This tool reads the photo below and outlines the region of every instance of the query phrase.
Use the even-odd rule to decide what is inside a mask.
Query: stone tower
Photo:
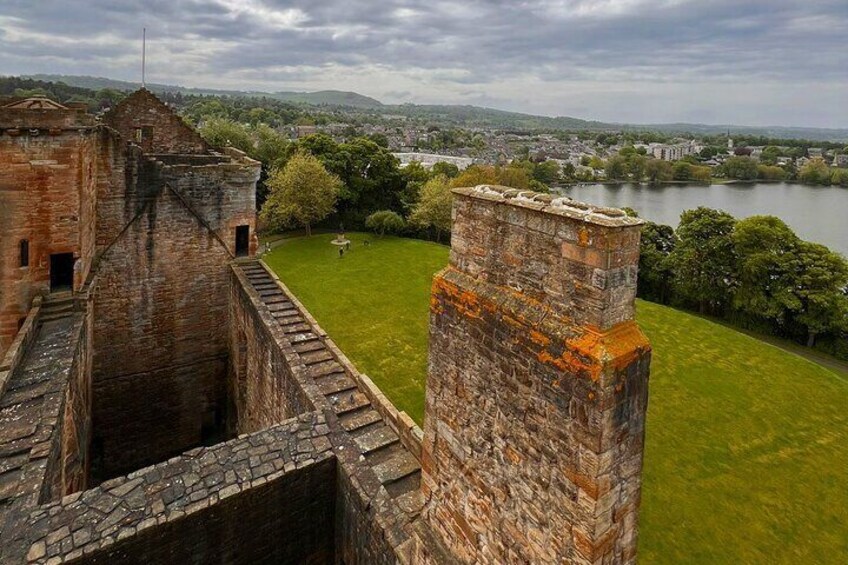
[[[499,187],[456,188],[450,265],[434,279],[431,302],[430,353],[422,463],[425,520],[444,552],[464,562],[495,563],[635,563],[650,346],[633,319],[641,222],[617,210],[594,208],[571,200]],[[428,560],[440,561],[433,552]]]

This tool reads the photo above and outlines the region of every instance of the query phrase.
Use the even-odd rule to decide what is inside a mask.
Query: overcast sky
[[[141,27],[148,27],[148,81],[190,86],[266,90],[352,90],[389,103],[468,103],[524,112],[638,123],[684,121],[711,123],[848,127],[848,0],[584,0],[492,1],[225,0],[1,0],[0,5],[0,74],[84,74],[129,80],[139,80]]]

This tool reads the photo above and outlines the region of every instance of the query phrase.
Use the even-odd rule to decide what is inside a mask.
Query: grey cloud
[[[717,82],[731,86],[764,82],[794,86],[800,83],[825,84],[827,100],[841,92],[848,96],[848,48],[848,3],[843,0],[791,1],[669,0],[546,0],[515,2],[499,1],[388,0],[378,3],[355,0],[279,0],[31,1],[7,0],[0,8],[0,73],[46,72],[99,74],[134,79],[137,65],[126,65],[137,51],[141,26],[149,27],[152,76],[161,82],[232,87],[245,80],[244,88],[299,88],[297,83],[359,89],[390,101],[454,102],[471,92],[470,99],[499,101],[505,107],[559,114],[570,108],[586,109],[588,118],[614,119],[623,113],[616,106],[629,98],[624,94],[580,98],[578,91],[629,92],[631,105],[646,107],[644,121],[674,120],[698,111],[707,119],[722,120],[733,114],[725,109],[734,98],[706,99],[693,92],[687,107],[666,116],[651,102],[672,92],[685,92],[685,84]],[[755,119],[779,123],[829,122],[809,125],[848,125],[848,111],[844,104],[825,115],[797,107],[776,107]],[[524,94],[513,83],[520,77],[529,87]],[[561,99],[539,89],[564,92]],[[412,97],[396,94],[412,91]]]

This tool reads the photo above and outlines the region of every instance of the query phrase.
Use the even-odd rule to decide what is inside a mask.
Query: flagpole
[[[146,28],[143,28],[143,37],[142,60],[142,88],[145,88],[145,76],[146,54]]]

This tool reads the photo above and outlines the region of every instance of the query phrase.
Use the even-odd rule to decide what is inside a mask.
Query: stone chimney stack
[[[450,265],[436,276],[432,286],[429,366],[422,465],[426,523],[445,550],[463,562],[496,563],[635,563],[650,347],[633,319],[641,221],[614,209],[594,208],[573,200],[500,187],[456,188]]]

